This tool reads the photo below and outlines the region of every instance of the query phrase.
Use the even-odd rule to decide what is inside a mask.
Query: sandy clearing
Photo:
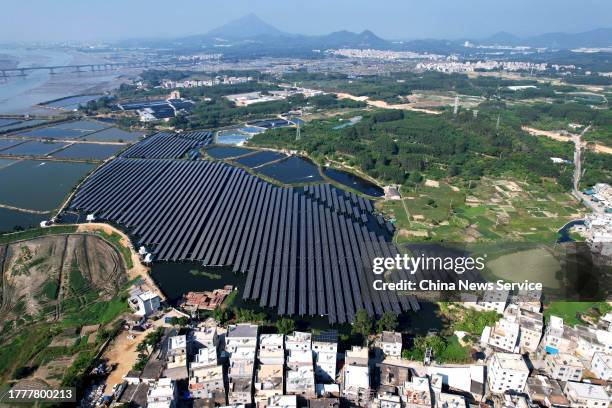
[[[558,141],[565,142],[575,142],[574,138],[579,136],[577,135],[568,134],[570,133],[565,134],[559,131],[548,131],[525,126],[521,128],[532,135],[539,136],[544,136]],[[581,144],[582,147],[597,153],[608,154],[612,154],[612,147],[610,147],[600,144],[586,141],[582,141]]]
[[[357,101],[361,101],[365,102],[370,106],[387,109],[393,109],[413,111],[425,113],[438,115],[442,113],[441,111],[432,110],[423,108],[417,108],[409,104],[390,104],[384,101],[375,100],[371,100],[366,96],[357,96],[346,93],[336,93],[336,96],[340,99],[349,99]]]

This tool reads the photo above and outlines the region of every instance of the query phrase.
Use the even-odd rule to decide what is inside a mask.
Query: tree
[[[384,331],[393,331],[397,328],[398,322],[397,317],[394,313],[390,312],[385,312],[376,323],[376,329],[377,333],[381,333]]]
[[[373,323],[371,319],[366,310],[362,309],[356,313],[355,318],[352,329],[353,333],[360,334],[363,338],[365,344],[369,335],[371,331]]]
[[[229,314],[226,308],[222,307],[219,307],[214,310],[213,315],[214,318],[218,323],[223,324],[229,319]]]
[[[289,318],[282,318],[276,322],[276,327],[278,332],[281,334],[287,335],[295,330],[295,324],[293,320]]]

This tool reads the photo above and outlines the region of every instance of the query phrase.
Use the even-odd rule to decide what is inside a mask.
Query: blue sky
[[[343,29],[358,31],[369,29],[382,37],[391,39],[484,37],[499,31],[506,31],[523,36],[555,31],[578,32],[603,27],[612,27],[612,0],[338,0],[226,0],[222,1],[198,0],[3,0],[0,15],[0,43],[17,41],[98,40],[141,37],[174,37],[183,35],[204,33],[217,26],[251,12],[280,29],[287,32],[309,34],[323,34]]]

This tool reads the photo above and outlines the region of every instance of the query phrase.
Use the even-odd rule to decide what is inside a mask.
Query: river
[[[14,77],[6,79],[0,79],[0,114],[53,114],[54,110],[33,107],[40,103],[73,95],[100,91],[114,88],[122,71],[94,72],[60,72],[54,75],[45,70],[29,71],[25,77]],[[67,65],[75,63],[100,62],[98,57],[63,49],[0,48],[0,54],[18,68],[53,65]],[[10,65],[5,67],[10,69]]]

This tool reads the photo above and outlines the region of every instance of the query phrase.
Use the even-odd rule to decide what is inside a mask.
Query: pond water
[[[248,167],[253,168],[272,161],[287,157],[285,154],[276,152],[268,151],[262,151],[255,154],[247,156],[234,160],[236,162]]]
[[[59,206],[76,183],[95,167],[95,165],[84,163],[50,162],[31,160],[23,160],[6,167],[0,169],[0,203],[22,208],[44,211],[49,211]]]
[[[3,233],[15,231],[15,227],[26,229],[34,227],[38,227],[41,221],[48,220],[50,216],[49,214],[35,214],[13,210],[0,207],[0,233]]]
[[[234,147],[220,146],[216,146],[208,149],[205,151],[212,157],[218,159],[223,159],[241,156],[253,152],[253,150],[244,148]]]
[[[211,291],[215,289],[223,288],[226,285],[233,285],[241,290],[246,280],[246,275],[241,273],[234,273],[231,267],[203,267],[201,263],[193,262],[154,262],[151,268],[151,276],[162,291],[169,301],[174,302],[178,300],[186,293],[190,291]]]
[[[326,176],[335,181],[346,186],[353,188],[353,189],[365,194],[376,197],[380,197],[384,195],[384,190],[378,186],[369,181],[348,172],[331,168],[325,168],[323,172]]]
[[[90,130],[80,130],[64,128],[54,127],[43,127],[45,128],[34,129],[22,132],[18,135],[24,137],[41,138],[68,139],[75,139],[80,138],[91,132]]]
[[[240,132],[236,130],[232,130],[230,131],[222,131],[217,134],[216,141],[218,144],[222,144],[237,145],[243,143],[247,140],[249,136],[247,134]]]
[[[94,133],[90,133],[81,138],[81,140],[94,141],[109,142],[113,141],[115,142],[119,141],[130,142],[138,141],[145,133],[139,132],[131,132],[125,131],[121,129],[115,128],[108,128]]]
[[[66,143],[43,142],[35,141],[28,141],[28,142],[6,149],[2,151],[3,154],[12,155],[44,156],[58,149],[67,145]]]
[[[24,140],[11,139],[0,139],[0,151],[16,145],[24,142],[22,141]]]
[[[114,155],[124,147],[120,145],[92,144],[82,144],[76,143],[66,148],[53,154],[53,157],[80,159],[87,159],[102,160]]]
[[[79,121],[74,121],[62,123],[53,126],[54,128],[63,129],[70,129],[86,131],[95,131],[105,129],[111,126],[107,124],[94,121],[84,120],[77,120]]]
[[[317,166],[309,160],[298,156],[292,156],[285,160],[262,167],[257,169],[258,172],[286,184],[316,182],[323,181],[323,179],[320,175]]]
[[[584,220],[576,220],[568,223],[562,228],[558,231],[559,237],[557,241],[559,243],[569,242],[573,242],[574,241],[570,236],[570,232],[571,228],[575,226],[584,225]]]
[[[47,122],[47,121],[40,119],[35,119],[31,120],[21,121],[20,122],[8,125],[5,125],[0,127],[0,132],[6,132],[13,131],[25,128],[43,124]]]

